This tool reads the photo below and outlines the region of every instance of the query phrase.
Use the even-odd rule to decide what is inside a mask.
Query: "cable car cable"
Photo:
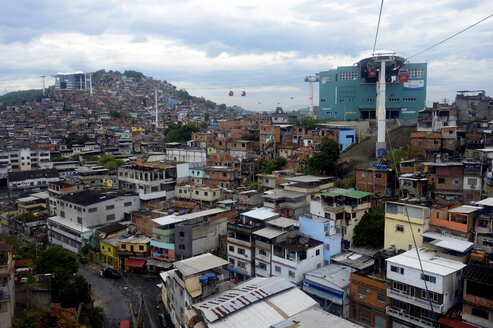
[[[376,46],[377,40],[379,29],[379,28],[381,17],[383,6],[384,0],[382,0],[381,3],[379,15],[378,20],[376,32],[374,43],[372,54],[372,56],[374,55]]]
[[[407,60],[421,54],[431,49],[440,45],[458,35],[479,24],[485,21],[493,16],[493,14],[490,14],[490,15],[471,25],[463,29],[449,37],[415,54],[405,59]]]

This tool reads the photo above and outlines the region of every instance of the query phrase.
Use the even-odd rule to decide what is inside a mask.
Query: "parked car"
[[[161,328],[167,328],[168,326],[168,322],[165,315],[161,313],[158,315],[159,319],[159,323]]]
[[[103,277],[107,278],[111,278],[116,279],[121,278],[121,277],[120,273],[115,270],[114,270],[110,268],[105,268],[107,269],[101,270],[100,275]]]
[[[119,327],[122,328],[130,328],[130,320],[124,320],[120,321]]]

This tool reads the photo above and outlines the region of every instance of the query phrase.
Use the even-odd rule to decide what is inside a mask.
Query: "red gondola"
[[[229,96],[233,96],[234,94],[232,90],[229,91]]]
[[[244,89],[241,94],[241,96],[246,96],[246,92]]]
[[[398,74],[398,81],[399,83],[403,83],[408,82],[409,78],[409,74],[408,69],[399,69]]]
[[[377,74],[375,73],[377,72],[375,67],[369,67],[368,72],[368,77],[371,78],[375,78]]]

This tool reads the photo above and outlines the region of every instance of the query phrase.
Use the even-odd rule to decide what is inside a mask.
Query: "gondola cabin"
[[[233,96],[234,94],[234,93],[231,89],[229,92],[229,96]]]
[[[375,78],[377,74],[376,68],[374,67],[369,67],[368,70],[368,77],[371,78]]]
[[[399,83],[403,83],[408,82],[409,78],[409,74],[408,69],[399,69],[398,74],[398,81]]]

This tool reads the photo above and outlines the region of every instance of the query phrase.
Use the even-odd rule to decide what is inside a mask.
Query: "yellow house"
[[[169,312],[167,298],[167,290],[166,286],[169,275],[167,272],[161,272],[160,275],[162,279],[162,281],[161,286],[162,284],[161,291],[161,298],[165,308],[167,312]]]
[[[413,232],[416,242],[416,246],[418,247],[422,246],[422,233],[428,231],[431,211],[429,207],[412,204],[406,204],[398,202],[386,202],[385,219],[385,224],[384,247],[387,248],[393,247],[397,250],[409,250],[415,247],[414,244],[412,234]]]
[[[103,178],[103,186],[105,189],[109,189],[112,188],[113,184],[113,180],[110,178]]]
[[[125,257],[124,264],[126,272],[130,267],[137,268],[141,268],[145,265],[147,256],[149,252],[150,238],[144,235],[137,236],[135,235],[123,239],[119,239],[118,253],[119,253],[121,257]]]
[[[101,263],[106,267],[112,268],[116,270],[120,270],[120,261],[118,251],[119,242],[119,238],[112,238],[108,239],[104,239],[100,240]]]
[[[132,127],[131,130],[133,132],[144,132],[145,130],[144,128],[140,127]]]

